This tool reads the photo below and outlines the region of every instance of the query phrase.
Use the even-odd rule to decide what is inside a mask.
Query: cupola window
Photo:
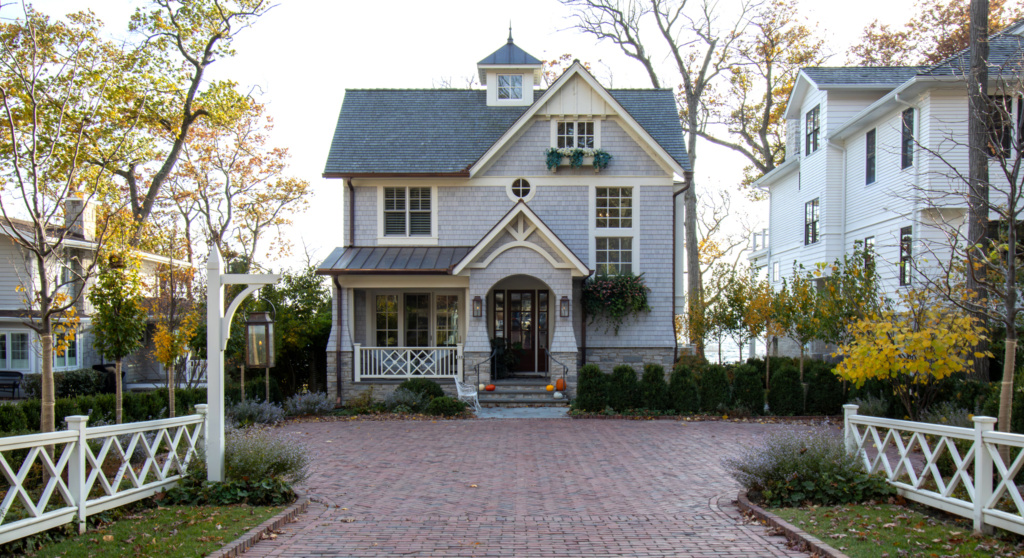
[[[498,99],[503,100],[520,100],[523,96],[523,76],[518,74],[498,74]]]

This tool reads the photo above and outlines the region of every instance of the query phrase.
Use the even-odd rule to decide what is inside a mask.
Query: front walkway
[[[316,502],[275,539],[260,542],[244,556],[475,556],[479,557],[574,556],[687,556],[700,557],[807,556],[786,550],[781,537],[768,537],[760,526],[742,525],[733,503],[739,487],[725,472],[719,462],[776,425],[711,422],[537,419],[533,420],[407,421],[355,421],[292,424],[284,427],[315,454],[315,471],[305,488]]]

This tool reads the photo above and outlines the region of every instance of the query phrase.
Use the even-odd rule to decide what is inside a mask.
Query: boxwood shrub
[[[696,413],[699,409],[699,403],[700,399],[698,386],[689,366],[685,364],[677,364],[674,369],[670,377],[669,386],[669,398],[673,409],[680,413]]]
[[[608,405],[618,412],[640,407],[640,391],[636,371],[632,366],[623,364],[614,367],[613,371],[608,383]]]
[[[466,410],[467,404],[464,402],[449,396],[434,397],[427,405],[425,411],[427,415],[452,417],[461,415]]]
[[[700,410],[707,412],[716,413],[728,407],[731,399],[730,388],[726,368],[720,365],[710,365],[702,371],[699,379],[700,393]]]
[[[428,400],[445,396],[444,392],[439,384],[432,380],[424,378],[413,378],[404,381],[399,385],[397,389],[404,389],[416,393],[420,393],[426,396]]]
[[[845,390],[841,379],[833,372],[834,366],[822,361],[815,360],[805,363],[805,379],[807,384],[806,407],[807,414],[833,415],[842,414],[842,406],[846,400]]]
[[[764,410],[765,397],[762,376],[756,367],[748,364],[736,366],[733,373],[733,404],[742,407],[754,415],[763,414]]]
[[[774,415],[784,416],[801,415],[804,411],[804,393],[803,386],[799,380],[799,371],[794,365],[787,364],[772,372],[768,397],[769,408]]]
[[[577,394],[572,404],[576,408],[588,412],[603,412],[608,405],[608,398],[607,389],[608,377],[597,365],[587,364],[580,368],[578,375]]]
[[[664,411],[671,410],[672,406],[668,394],[668,386],[665,380],[665,375],[663,366],[656,364],[646,364],[644,368],[640,386],[642,406],[647,409],[652,410]]]
[[[14,404],[0,404],[0,432],[9,433],[23,431],[28,428],[28,420],[21,406]]]

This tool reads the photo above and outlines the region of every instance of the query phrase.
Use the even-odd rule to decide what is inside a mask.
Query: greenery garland
[[[599,319],[606,320],[617,336],[620,327],[629,316],[643,312],[650,312],[651,308],[648,303],[648,294],[651,290],[645,285],[643,274],[637,275],[628,273],[619,275],[605,275],[590,277],[584,282],[582,290],[582,303],[587,314],[591,316],[591,324]]]
[[[571,168],[579,168],[583,166],[583,161],[584,157],[593,157],[593,168],[598,171],[607,167],[612,156],[604,150],[598,149],[572,148],[556,148],[552,147],[545,152],[546,162],[547,169],[554,171],[561,163],[563,157],[568,158],[569,162]]]

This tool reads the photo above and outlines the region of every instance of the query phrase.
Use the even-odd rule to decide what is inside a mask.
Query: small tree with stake
[[[93,345],[100,354],[115,361],[115,420],[117,424],[122,424],[122,363],[124,358],[142,347],[148,314],[142,303],[142,286],[136,259],[113,253],[101,267],[97,282],[88,295],[94,309],[92,320]]]

